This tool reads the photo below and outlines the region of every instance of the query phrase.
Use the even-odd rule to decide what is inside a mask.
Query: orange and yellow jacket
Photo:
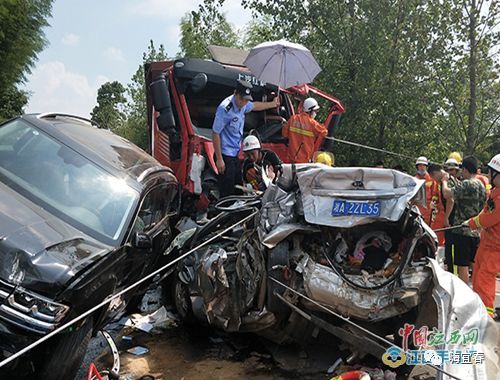
[[[436,204],[440,203],[440,195],[439,186],[436,181],[434,181],[430,175],[426,171],[425,176],[421,176],[418,174],[415,175],[416,178],[425,180],[426,206],[417,205],[425,222],[431,227],[432,221],[432,203]]]
[[[311,161],[315,151],[318,147],[317,144],[319,139],[324,137],[327,133],[326,127],[313,119],[308,113],[304,112],[292,116],[284,126],[281,134],[289,139],[288,149],[289,163],[306,163]]]
[[[477,174],[476,177],[484,186],[486,190],[486,194],[487,198],[489,197],[491,190],[491,186],[487,177],[481,174]]]
[[[477,229],[481,228],[480,244],[495,251],[500,251],[500,188],[493,188],[483,210],[475,217],[470,219],[468,223],[471,229]]]

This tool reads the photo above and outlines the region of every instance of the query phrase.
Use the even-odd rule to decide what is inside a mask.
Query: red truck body
[[[296,112],[305,97],[312,96],[319,100],[324,109],[328,109],[328,115],[324,123],[328,130],[328,136],[332,136],[342,114],[346,109],[338,99],[311,86],[305,85],[284,90],[258,81],[246,67],[219,63],[214,61],[197,59],[180,59],[173,61],[153,62],[145,66],[148,122],[150,133],[152,155],[163,164],[173,169],[179,182],[183,187],[185,195],[194,199],[197,208],[203,208],[215,197],[217,169],[214,160],[214,151],[211,137],[212,133],[211,129],[218,104],[225,98],[233,93],[237,78],[246,80],[254,84],[253,100],[264,101],[279,93],[280,99],[280,109],[255,112],[246,115],[244,133],[248,134],[250,130],[256,130],[259,134],[264,148],[273,150],[284,162],[288,162],[287,141],[281,134],[282,124]],[[167,107],[171,119],[168,129],[163,128],[158,118],[163,111],[158,112],[155,106],[160,107],[155,98],[166,96],[161,107]],[[158,78],[163,78],[160,88],[153,89]],[[192,170],[193,161],[197,161],[197,170]]]

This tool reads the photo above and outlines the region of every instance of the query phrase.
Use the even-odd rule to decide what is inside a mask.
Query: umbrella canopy
[[[264,82],[277,85],[282,88],[286,88],[312,82],[321,69],[309,50],[302,45],[289,42],[284,40],[276,41],[262,43],[253,48],[245,60],[244,63],[258,79]]]

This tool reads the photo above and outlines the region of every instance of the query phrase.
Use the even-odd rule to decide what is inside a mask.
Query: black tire
[[[61,380],[74,379],[81,365],[87,349],[92,334],[93,326],[93,319],[90,317],[85,320],[83,325],[77,330],[65,333],[64,332],[47,341],[47,344],[42,346],[44,361],[39,363],[40,368],[36,370],[36,377],[40,379],[53,380]]]
[[[192,308],[191,299],[190,299],[188,286],[178,279],[177,274],[175,275],[172,288],[174,304],[177,311],[183,323],[188,325],[196,323],[196,320]]]
[[[286,281],[283,274],[282,266],[289,266],[289,245],[287,241],[285,241],[278,244],[275,248],[268,250],[267,257],[267,270],[268,276],[286,284]],[[275,296],[275,293],[282,295],[286,289],[269,279],[267,280],[267,309],[278,316],[290,313],[289,307]],[[279,268],[271,269],[275,266],[279,266]]]
[[[148,289],[147,288],[143,291],[139,291],[141,292],[133,295],[127,304],[125,308],[128,314],[139,313],[141,312],[140,308],[143,298],[146,293]]]

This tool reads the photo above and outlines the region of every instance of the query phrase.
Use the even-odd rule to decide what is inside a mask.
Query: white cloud
[[[113,61],[121,62],[125,62],[125,58],[122,50],[118,48],[114,47],[108,47],[104,52],[105,57]]]
[[[97,90],[101,85],[110,80],[106,77],[101,75],[91,81],[85,76],[81,74],[68,71],[62,62],[54,61],[43,64],[37,66],[30,77],[28,78],[27,89],[31,94],[27,110],[28,113],[48,112],[58,112],[75,114],[86,117],[90,117],[90,112],[96,104]]]
[[[62,38],[62,42],[64,45],[71,46],[78,46],[80,40],[80,36],[77,35],[72,33],[69,33]]]

